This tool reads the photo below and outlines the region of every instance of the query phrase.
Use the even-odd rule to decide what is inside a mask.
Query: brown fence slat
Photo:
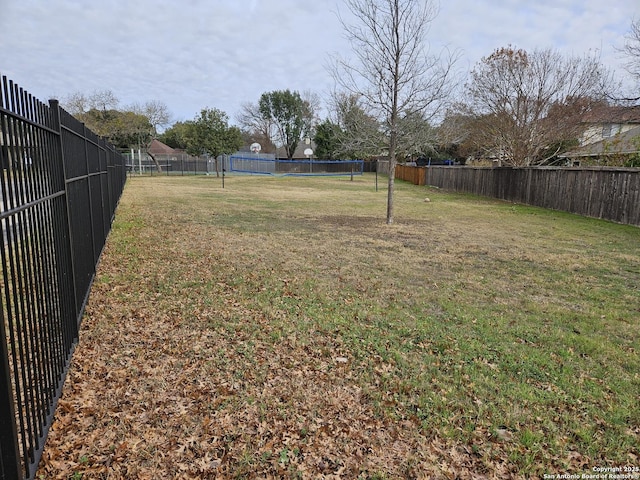
[[[493,168],[486,167],[446,166],[415,167],[398,165],[396,171],[396,178],[420,185],[428,185],[452,191],[476,194],[524,204],[559,210],[586,216],[610,220],[615,222],[640,226],[640,168],[590,167],[524,167],[520,168],[504,167]]]

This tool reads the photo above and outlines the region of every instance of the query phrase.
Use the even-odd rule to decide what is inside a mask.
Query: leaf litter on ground
[[[502,403],[495,412],[487,407],[497,395],[480,382],[499,382],[501,358],[488,351],[470,365],[456,337],[461,319],[453,286],[473,282],[473,277],[490,275],[482,267],[519,260],[499,247],[501,238],[491,226],[469,236],[457,222],[446,227],[443,216],[412,218],[410,205],[405,219],[389,227],[371,213],[368,201],[383,210],[381,196],[359,191],[360,199],[347,192],[345,208],[326,198],[332,192],[323,184],[265,185],[242,178],[234,193],[222,192],[202,180],[135,179],[128,184],[97,273],[70,370],[38,473],[39,478],[168,478],[183,479],[242,478],[526,478],[546,472],[587,470],[594,460],[564,433],[524,445],[516,428],[551,429],[549,419],[537,417],[545,409],[536,405],[533,412],[508,413]],[[498,319],[481,318],[479,323],[494,322],[519,304],[530,288],[514,276],[501,287],[508,295],[470,289],[470,305],[481,295],[494,295],[491,309],[499,309]],[[424,322],[441,322],[438,338],[421,333]],[[519,420],[532,418],[529,425],[503,424],[506,418],[493,418],[500,411]],[[536,342],[521,341],[516,348],[535,348]],[[446,243],[437,240],[437,231],[446,228]],[[438,192],[432,192],[429,209],[439,202]],[[637,418],[628,429],[638,439]],[[412,261],[415,268],[402,270],[398,265]],[[424,302],[443,294],[449,301]],[[565,446],[545,448],[551,440]],[[349,189],[342,182],[331,187]],[[637,350],[630,361],[637,366]],[[464,218],[470,228],[481,228]],[[630,291],[630,303],[639,296]],[[637,327],[628,330],[637,339]],[[513,225],[506,234],[516,235]]]

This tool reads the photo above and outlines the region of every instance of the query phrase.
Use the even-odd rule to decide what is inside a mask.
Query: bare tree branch
[[[630,32],[625,37],[625,45],[620,51],[628,58],[624,66],[627,71],[636,82],[636,92],[631,92],[627,95],[618,95],[615,100],[627,103],[635,103],[640,101],[640,18],[632,21]]]
[[[439,10],[436,1],[429,0],[344,0],[356,21],[353,25],[339,17],[351,44],[355,62],[336,56],[330,70],[339,86],[362,100],[366,110],[371,112],[383,126],[387,133],[386,146],[390,161],[389,183],[387,207],[387,223],[393,223],[393,201],[396,155],[400,139],[406,133],[400,131],[399,123],[402,118],[417,116],[428,119],[438,112],[455,85],[451,78],[452,68],[457,58],[457,53],[446,58],[441,55],[432,55],[426,43],[426,35]]]
[[[605,99],[601,86],[610,84],[610,75],[596,59],[591,57],[565,57],[552,50],[537,50],[532,53],[510,47],[498,49],[488,57],[484,58],[472,71],[467,88],[467,110],[474,119],[474,131],[471,137],[476,144],[476,151],[484,152],[508,165],[523,166],[540,164],[548,160],[550,154],[562,144],[567,144],[579,136],[583,115]]]
[[[622,51],[629,57],[625,65],[628,72],[640,82],[640,19],[636,19],[632,23],[630,32],[625,37],[626,41]]]

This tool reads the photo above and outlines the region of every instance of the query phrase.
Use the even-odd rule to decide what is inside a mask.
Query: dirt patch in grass
[[[398,183],[396,224],[384,225],[386,192],[375,192],[372,176],[350,180],[229,177],[224,191],[214,178],[133,178],[128,184],[92,290],[78,345],[38,474],[42,478],[530,478],[549,473],[582,473],[600,465],[637,465],[640,424],[637,396],[639,377],[640,260],[637,229],[537,209],[429,191],[430,202],[424,202],[425,188]]]

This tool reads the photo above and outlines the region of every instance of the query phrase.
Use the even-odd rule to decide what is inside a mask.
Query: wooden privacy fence
[[[640,168],[590,167],[462,167],[444,166],[416,167],[398,166],[396,170],[396,178],[412,182],[417,185],[428,185],[452,191],[476,194],[518,203],[564,211],[590,217],[599,218],[625,224],[640,226]]]
[[[53,101],[44,104],[4,77],[0,76],[0,210],[3,246],[0,250],[2,281],[0,287],[0,479],[22,480],[34,478],[75,344],[78,338],[78,329],[101,254],[126,180],[126,165],[124,159],[110,144],[90,131]]]
[[[426,177],[426,167],[415,167],[400,165],[396,165],[396,178],[405,181],[407,181],[416,185],[425,185]]]

